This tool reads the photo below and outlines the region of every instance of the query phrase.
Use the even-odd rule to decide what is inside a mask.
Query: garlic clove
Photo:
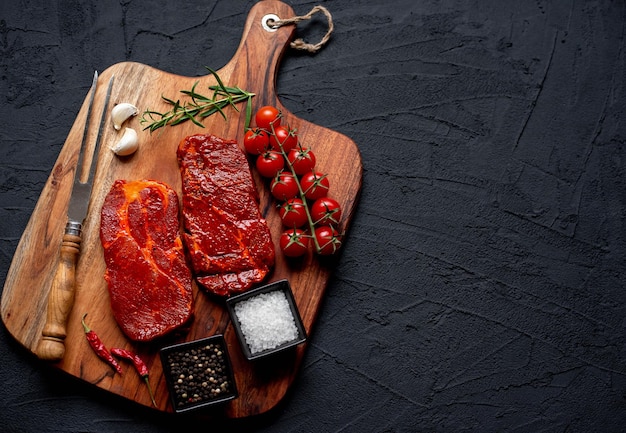
[[[123,123],[129,118],[138,114],[138,109],[133,104],[124,102],[114,106],[111,112],[111,116],[115,130],[120,130]]]
[[[120,139],[111,149],[116,155],[121,156],[127,156],[133,154],[138,148],[139,142],[137,133],[134,129],[130,128],[125,128],[124,134]]]

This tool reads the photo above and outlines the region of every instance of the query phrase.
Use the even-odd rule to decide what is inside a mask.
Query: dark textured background
[[[315,56],[288,51],[279,70],[279,98],[299,117],[344,133],[357,141],[364,160],[364,182],[361,200],[341,261],[332,280],[302,368],[288,399],[275,411],[261,418],[226,424],[230,431],[302,432],[426,432],[493,431],[619,432],[626,426],[625,213],[626,57],[624,49],[625,3],[621,1],[461,0],[321,1],[289,0],[298,15],[321,3],[331,10],[337,26],[330,44]],[[182,75],[205,74],[205,64],[219,70],[234,54],[251,1],[172,0],[83,2],[78,0],[13,0],[0,3],[0,279],[4,282],[14,250],[89,86],[92,72],[129,59]],[[181,432],[179,418],[147,410],[66,378],[29,356],[0,326],[0,429],[12,432]],[[324,20],[298,25],[298,34],[313,42],[323,34]]]

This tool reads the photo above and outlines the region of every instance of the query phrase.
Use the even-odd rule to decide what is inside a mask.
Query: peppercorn
[[[224,338],[216,339],[212,337],[207,339],[163,349],[161,353],[163,365],[169,376],[170,391],[173,405],[175,410],[180,411],[203,405],[233,399],[236,395],[236,389],[226,352],[222,342]]]

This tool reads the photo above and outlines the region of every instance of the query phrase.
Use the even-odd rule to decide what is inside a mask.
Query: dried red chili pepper
[[[98,356],[106,362],[112,367],[120,374],[122,374],[122,370],[119,364],[111,354],[106,348],[96,333],[89,328],[85,323],[85,317],[88,315],[85,313],[82,318],[81,321],[87,340],[94,351]]]
[[[128,350],[119,348],[112,348],[111,351],[112,354],[121,358],[131,361],[139,375],[143,378],[147,386],[150,397],[154,406],[157,407],[157,405],[149,381],[149,373],[148,368],[143,360],[136,354]]]

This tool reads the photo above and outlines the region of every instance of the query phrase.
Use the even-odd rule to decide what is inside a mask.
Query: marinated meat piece
[[[165,184],[149,180],[133,181],[117,180],[106,197],[101,212],[100,236],[106,264],[105,278],[108,284],[112,309],[116,322],[128,337],[136,341],[149,341],[168,333],[189,321],[193,313],[192,279],[190,270],[185,259],[184,249],[180,233],[178,196],[175,191]]]
[[[183,236],[197,281],[208,291],[221,296],[244,291],[263,279],[274,264],[275,254],[268,227],[259,210],[258,196],[245,155],[235,141],[222,139],[212,135],[195,135],[183,139],[179,145],[177,153],[182,180],[182,201],[184,232]]]

